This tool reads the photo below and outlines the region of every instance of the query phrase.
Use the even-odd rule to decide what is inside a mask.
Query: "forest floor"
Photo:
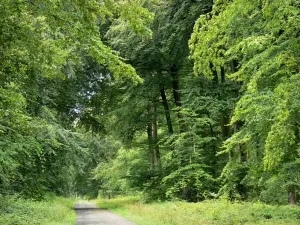
[[[77,225],[91,225],[89,224],[98,225],[137,225],[117,215],[106,209],[102,209],[98,208],[95,204],[84,202],[86,203],[76,203],[74,207],[77,215],[76,224]]]
[[[237,225],[241,224],[250,225],[293,225],[300,224],[300,207],[266,205],[261,203],[239,202],[234,202],[234,203],[223,200],[211,200],[198,203],[174,202],[166,202],[146,204],[141,203],[138,197],[125,197],[109,200],[99,199],[95,201],[99,207],[109,209],[118,214],[134,222],[138,225],[213,225],[217,224],[228,225]]]
[[[0,197],[0,224],[3,225],[74,225],[76,217],[73,207],[74,203],[72,199],[69,199],[54,197],[40,201],[36,201],[20,199],[15,197]]]

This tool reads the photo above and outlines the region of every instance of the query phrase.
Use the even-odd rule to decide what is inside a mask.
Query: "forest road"
[[[95,204],[84,202],[86,203],[77,203],[74,205],[74,209],[76,213],[76,225],[137,225],[115,214],[108,210],[98,208]]]

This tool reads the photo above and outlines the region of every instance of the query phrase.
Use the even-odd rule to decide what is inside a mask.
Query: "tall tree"
[[[234,115],[231,121],[232,125],[240,123],[242,126],[224,144],[225,151],[234,153],[234,160],[246,169],[239,180],[234,181],[241,185],[241,178],[244,184],[259,192],[264,191],[258,188],[261,176],[267,181],[271,176],[279,178],[283,176],[285,180],[291,180],[284,185],[291,197],[291,203],[295,202],[295,190],[300,188],[295,183],[295,178],[290,177],[286,169],[279,172],[277,168],[294,165],[295,177],[299,170],[297,161],[299,156],[298,146],[298,118],[296,114],[298,104],[296,87],[298,83],[298,71],[297,66],[298,62],[299,28],[297,21],[299,20],[299,4],[295,1],[233,1],[227,2],[219,1],[215,3],[214,11],[211,15],[200,17],[195,27],[193,36],[191,40],[191,45],[193,52],[192,57],[195,61],[195,72],[211,78],[212,74],[209,64],[225,67],[227,77],[231,79],[242,83],[243,93],[235,108]],[[235,170],[239,166],[231,161],[228,166]],[[228,176],[231,172],[223,170]],[[235,69],[231,70],[233,64]],[[244,160],[241,156],[245,155]],[[243,164],[246,159],[247,163]]]

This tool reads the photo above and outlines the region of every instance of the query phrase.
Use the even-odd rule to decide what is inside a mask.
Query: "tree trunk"
[[[160,165],[160,154],[158,142],[157,127],[157,119],[156,104],[154,101],[152,104],[148,109],[149,115],[151,119],[148,124],[147,127],[148,140],[149,148],[149,159],[150,169],[153,169],[155,166]]]
[[[233,60],[231,66],[231,70],[233,73],[237,72],[238,68],[238,62],[237,60]],[[233,130],[233,134],[238,132],[241,126],[240,125],[238,120],[235,124],[234,123],[232,128]],[[238,157],[241,163],[242,159],[241,146],[239,145],[238,144],[237,149]],[[231,161],[233,157],[234,152],[230,152],[229,155],[229,160]],[[236,95],[237,93],[237,99],[239,96],[239,90],[237,90]]]
[[[178,108],[177,113],[176,113],[179,120],[179,125],[180,133],[182,133],[186,131],[185,120],[184,122],[184,117],[180,111],[182,104],[181,102],[180,89],[178,75],[178,68],[175,64],[171,67],[170,72],[171,70],[171,75],[173,79],[172,84],[173,88],[173,92],[174,100],[176,107]]]
[[[218,74],[212,63],[210,61],[210,68],[213,74],[213,80],[212,81],[214,86],[215,86],[219,83]]]
[[[180,91],[179,86],[179,82],[178,78],[177,71],[171,71],[172,73],[173,82],[172,80],[173,89],[173,93],[175,105],[178,107],[181,107],[182,106],[181,101],[181,97],[179,91]]]
[[[294,206],[298,204],[296,203],[298,203],[300,199],[300,195],[296,192],[296,188],[295,187],[291,187],[289,190],[288,200],[289,200],[290,205]]]
[[[225,140],[230,137],[230,129],[228,125],[230,123],[230,119],[228,114],[227,113],[225,109],[223,112],[223,116],[221,120],[221,126],[223,139]],[[225,71],[224,67],[221,67],[221,83],[223,84],[225,81]]]
[[[229,122],[230,124],[229,117],[228,115],[224,115],[222,119],[221,120],[221,126],[223,139],[225,140],[230,137],[230,127],[228,126]]]
[[[149,155],[149,163],[150,169],[153,169],[154,163],[153,145],[152,136],[152,123],[148,123],[147,128],[148,139]]]
[[[295,206],[297,202],[296,198],[296,194],[295,190],[293,190],[289,192],[289,201],[290,205]]]
[[[221,83],[225,83],[225,70],[223,66],[221,68]]]
[[[242,147],[239,143],[236,148],[236,152],[238,157],[239,162],[241,162],[241,163],[246,161],[247,160],[246,155],[242,149]],[[239,132],[241,125],[239,122],[240,121],[236,122],[237,123],[233,124],[233,132],[235,133]]]
[[[165,91],[164,86],[162,83],[160,87],[160,92],[162,100],[162,102],[164,107],[165,115],[167,123],[168,129],[169,134],[172,135],[174,131],[173,132],[173,128],[171,118],[169,106]]]
[[[156,165],[160,165],[160,154],[158,142],[157,129],[157,118],[156,105],[154,102],[153,107],[152,124],[152,141],[153,149],[154,163],[155,167]]]
[[[210,156],[209,156],[211,160],[210,159],[210,164],[212,165],[216,165],[217,163],[217,157],[216,159],[217,150],[215,145],[213,145],[211,151]],[[215,137],[215,133],[213,128],[214,128],[212,124],[210,123],[209,122],[210,131],[211,135],[210,133],[211,137]],[[214,176],[216,173],[216,169],[215,167],[211,167],[211,171]],[[208,117],[210,118],[209,114]]]

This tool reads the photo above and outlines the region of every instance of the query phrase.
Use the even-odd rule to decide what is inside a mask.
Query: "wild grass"
[[[0,224],[3,225],[74,225],[76,217],[73,208],[73,200],[69,199],[59,198],[57,197],[42,201],[36,201],[20,199],[14,197],[6,198],[0,196]]]
[[[123,216],[139,225],[239,225],[243,224],[252,225],[293,225],[300,224],[300,207],[280,206],[273,206],[260,203],[240,202],[236,202],[234,203],[223,200],[213,200],[197,203],[175,202],[144,204],[139,201],[137,197],[128,197],[109,200],[98,200],[98,207],[107,208]]]

